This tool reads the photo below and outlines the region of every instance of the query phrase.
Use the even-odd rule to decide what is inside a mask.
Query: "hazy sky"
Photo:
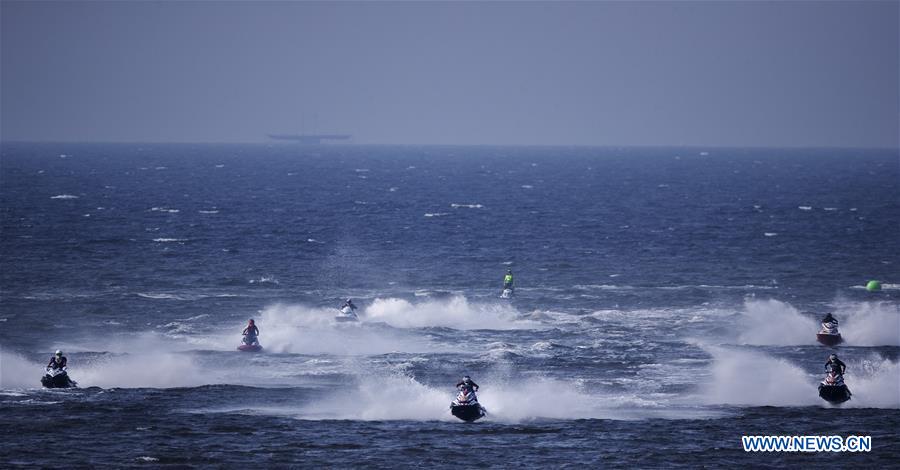
[[[780,146],[899,146],[900,7],[898,2],[709,2],[453,3],[175,2],[1,2],[0,6],[2,58],[0,71],[0,131],[4,140],[108,141],[264,141],[266,133],[347,132],[360,143]]]

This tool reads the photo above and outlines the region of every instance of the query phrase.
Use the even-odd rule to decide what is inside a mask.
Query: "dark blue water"
[[[3,418],[0,460],[6,466],[329,466],[580,465],[623,467],[848,464],[895,466],[900,453],[900,167],[895,150],[654,149],[25,144],[4,143],[0,160],[0,412]],[[752,454],[742,451],[740,436],[749,434],[872,435],[873,452],[855,454]],[[826,356],[835,350],[848,365],[846,380],[855,396],[839,409],[829,406],[815,392]],[[448,411],[454,383],[466,372],[478,382],[488,417],[474,424],[459,423]],[[65,350],[78,390],[41,390],[41,367],[56,348]],[[840,319],[845,343],[834,350],[815,343],[817,320],[828,310]],[[264,353],[237,353],[243,324],[256,318]],[[332,319],[346,296],[361,306],[361,322],[343,325]],[[510,302],[498,298],[501,278],[508,267],[516,273],[517,295]],[[870,278],[883,282],[879,293],[862,288]]]

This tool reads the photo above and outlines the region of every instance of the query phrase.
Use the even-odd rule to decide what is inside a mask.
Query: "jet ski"
[[[245,352],[260,352],[263,348],[259,343],[257,337],[251,337],[248,335],[244,335],[242,340],[242,344],[237,347],[237,350]]]
[[[455,400],[450,405],[451,414],[460,419],[467,422],[473,422],[485,416],[487,412],[479,403],[474,391],[465,387],[460,387],[459,392]]]
[[[73,388],[77,386],[77,383],[69,378],[67,371],[63,368],[54,369],[49,367],[45,369],[45,374],[41,379],[42,385],[47,388]]]
[[[837,373],[830,368],[825,378],[819,385],[818,389],[820,397],[832,404],[840,404],[851,399],[851,392],[844,382],[843,375]]]
[[[503,289],[500,295],[500,298],[505,299],[509,299],[513,297],[513,292],[514,294],[513,288],[509,287]]]
[[[835,346],[843,342],[841,335],[838,330],[838,323],[836,319],[835,321],[823,322],[821,330],[817,334],[817,341],[826,346]]]
[[[353,308],[345,304],[340,310],[340,314],[336,315],[334,319],[339,322],[349,322],[358,321],[358,316]]]

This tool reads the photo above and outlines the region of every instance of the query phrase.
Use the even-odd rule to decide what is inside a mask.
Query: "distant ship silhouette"
[[[302,144],[322,144],[329,141],[345,141],[351,139],[352,136],[348,134],[267,134],[270,139],[293,141]]]

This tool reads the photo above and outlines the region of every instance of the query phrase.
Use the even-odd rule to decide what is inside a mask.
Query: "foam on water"
[[[798,310],[788,304],[772,299],[766,300],[749,300],[745,302],[744,310],[739,323],[740,330],[738,336],[738,344],[763,345],[790,345],[813,344],[817,341],[815,335],[819,328],[818,322],[801,314]]]
[[[824,360],[822,373],[811,374],[785,359],[777,358],[761,352],[718,347],[703,347],[713,358],[710,381],[701,387],[703,402],[709,404],[724,404],[746,406],[830,406],[818,396],[818,385],[824,376]],[[852,399],[841,406],[861,408],[900,408],[900,363],[874,355],[864,360],[848,360],[845,381],[852,393]]]
[[[365,420],[447,420],[454,419],[448,412],[450,400],[447,393],[424,385],[409,377],[398,376],[368,377],[361,380],[355,387],[336,392],[323,399],[308,404],[297,410],[296,417],[303,419],[342,419]]]
[[[266,351],[276,353],[355,355],[381,354],[400,351],[407,352],[430,352],[443,351],[447,348],[432,344],[424,337],[406,334],[402,332],[368,327],[362,322],[338,323],[333,318],[339,313],[337,309],[308,307],[303,305],[276,304],[268,307],[254,317],[260,329],[259,341]],[[233,350],[240,342],[240,333],[246,324],[237,324],[229,330],[235,332],[192,339],[194,344],[203,345],[222,350]]]
[[[533,321],[522,319],[520,314],[508,303],[496,303],[472,304],[463,296],[454,296],[447,299],[425,300],[414,303],[399,298],[378,298],[364,310],[366,321],[380,321],[399,328],[444,327],[464,330],[480,329],[506,330],[539,328],[540,324]]]
[[[0,389],[13,389],[32,388],[40,385],[39,380],[44,364],[35,363],[18,354],[7,351],[0,347]]]
[[[140,387],[159,388],[184,387],[220,383],[221,381],[216,371],[198,364],[191,355],[150,350],[121,355],[104,355],[80,364],[77,368],[70,368],[71,377],[77,381],[80,387],[95,386],[106,388],[136,388]]]
[[[635,400],[626,396],[611,397],[603,394],[583,392],[577,383],[550,379],[492,377],[488,374],[477,378],[482,387],[478,394],[480,403],[488,410],[486,421],[517,423],[536,420],[615,419],[638,419],[650,417],[687,418],[710,414],[696,409],[663,409],[654,402],[645,400]],[[305,420],[370,420],[458,421],[448,410],[455,393],[452,382],[445,387],[430,386],[402,374],[374,374],[370,371],[359,376],[352,386],[329,392],[327,396],[296,407],[250,407],[253,412],[289,416]],[[248,409],[243,405],[241,408],[217,408],[212,411],[225,412]]]
[[[859,303],[839,305],[834,314],[840,321],[840,331],[847,345],[860,346],[881,346],[885,345],[900,346],[900,312],[897,305],[886,302],[864,302]]]
[[[859,361],[848,361],[848,369],[845,376],[845,380],[853,395],[851,400],[842,406],[861,408],[891,408],[900,409],[900,362],[894,362],[877,356],[873,356]]]
[[[783,359],[775,358],[760,352],[717,347],[704,347],[706,351],[713,356],[710,382],[702,386],[701,397],[706,404],[719,404],[761,406],[806,406],[819,404],[821,400],[817,395],[816,382],[805,371]]]

